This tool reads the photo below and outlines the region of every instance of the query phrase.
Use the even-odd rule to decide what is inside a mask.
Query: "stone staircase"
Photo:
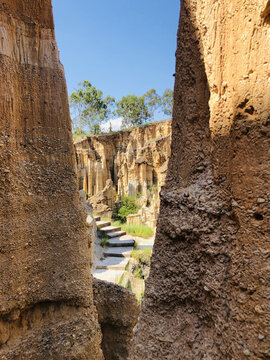
[[[129,262],[130,256],[135,244],[135,242],[132,236],[126,234],[126,232],[121,230],[121,227],[116,226],[112,226],[110,222],[106,221],[101,221],[101,218],[99,216],[95,216],[96,223],[99,230],[104,232],[108,237],[109,239],[106,245],[104,252],[105,259],[101,260],[97,265],[95,270],[93,272],[93,276],[97,278],[102,280],[106,280],[111,282],[118,283],[126,268]]]

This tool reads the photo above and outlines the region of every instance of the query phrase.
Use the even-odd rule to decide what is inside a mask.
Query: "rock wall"
[[[24,360],[55,359],[103,359],[100,348],[101,334],[91,291],[90,261],[91,243],[87,237],[86,224],[86,215],[79,202],[74,164],[75,160],[73,149],[67,92],[63,68],[59,60],[54,31],[51,0],[6,0],[0,4],[0,208],[0,354],[1,360],[16,359]]]
[[[151,359],[266,359],[270,358],[270,341],[269,324],[270,320],[269,277],[269,186],[270,63],[270,13],[269,0],[203,0],[182,0],[176,60],[175,103],[172,130],[172,151],[166,183],[161,193],[161,207],[149,278],[146,284],[146,293],[130,359],[134,360]]]
[[[98,312],[98,318],[101,326],[103,338],[102,341],[102,348],[105,360],[125,360],[127,359],[133,335],[133,329],[137,322],[140,308],[134,295],[126,289],[120,286],[104,281],[94,279],[93,284],[94,302]]]
[[[94,210],[100,213],[107,213],[111,211],[114,203],[119,196],[126,195],[135,197],[139,195],[139,202],[144,208],[144,214],[139,218],[144,218],[144,222],[155,222],[158,214],[159,206],[158,194],[165,181],[168,161],[170,155],[171,135],[171,120],[165,121],[137,128],[129,131],[125,131],[109,134],[88,137],[87,139],[75,144],[77,163],[77,171],[79,187],[87,192]],[[158,200],[157,202],[153,201],[154,198]],[[149,213],[147,218],[146,212]]]

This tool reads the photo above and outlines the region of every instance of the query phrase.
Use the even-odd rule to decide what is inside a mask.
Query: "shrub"
[[[150,267],[150,263],[152,251],[149,249],[144,249],[142,250],[133,250],[131,254],[131,258],[132,257],[136,260],[136,264],[133,267],[132,271],[134,276],[139,279],[144,279],[147,274],[146,274],[145,270]]]
[[[152,194],[156,191],[157,187],[157,184],[154,184],[148,187],[148,192],[149,190],[150,194]]]
[[[136,203],[134,198],[125,196],[122,199],[115,203],[113,211],[113,219],[118,220],[119,220],[123,223],[125,223],[127,219],[127,216],[131,214],[136,214],[140,208]]]

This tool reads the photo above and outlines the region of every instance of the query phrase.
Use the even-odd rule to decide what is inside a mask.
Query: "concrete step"
[[[99,269],[114,270],[125,270],[126,267],[129,261],[129,258],[117,257],[108,257],[104,259],[106,260],[101,260],[97,265],[96,269],[99,270]]]
[[[111,223],[107,221],[97,221],[97,226],[100,230],[101,229],[105,227],[110,226]]]
[[[99,216],[94,216],[95,221],[100,221],[101,219],[101,217]]]
[[[107,243],[107,246],[112,247],[134,247],[135,242],[131,235],[125,235],[124,236],[120,236],[115,238],[109,239]]]
[[[107,257],[125,257],[129,258],[133,249],[133,247],[131,246],[127,247],[110,247],[105,249],[104,254]]]
[[[121,278],[125,271],[123,270],[104,270],[100,269],[98,270],[94,270],[93,272],[93,276],[98,279],[105,281],[107,281],[118,284]]]
[[[108,237],[111,238],[119,237],[127,234],[125,233],[127,232],[123,231],[119,230],[121,231],[111,232],[107,233]]]
[[[105,226],[107,227],[102,227],[102,228],[101,230],[107,233],[116,232],[121,231],[121,227],[111,226]]]

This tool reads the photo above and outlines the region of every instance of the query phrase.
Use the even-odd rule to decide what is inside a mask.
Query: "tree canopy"
[[[74,92],[70,95],[70,104],[72,112],[73,128],[78,129],[80,133],[85,127],[91,132],[98,133],[100,128],[100,124],[110,118],[113,114],[112,108],[114,107],[115,99],[109,96],[103,98],[103,94],[101,90],[99,90],[88,81],[84,81],[78,85],[83,86]]]
[[[144,96],[145,103],[148,109],[148,113],[149,111],[151,121],[153,120],[155,111],[161,106],[161,103],[162,99],[160,95],[158,95],[155,89],[152,89],[147,92],[146,93]]]
[[[73,129],[77,134],[88,133],[99,134],[102,129],[101,124],[117,116],[122,118],[122,128],[128,128],[138,126],[154,120],[156,112],[163,113],[167,116],[172,116],[173,100],[173,91],[169,89],[165,90],[162,96],[157,93],[155,89],[151,89],[141,96],[131,95],[123,96],[117,103],[114,98],[110,96],[104,97],[102,91],[98,89],[88,81],[86,80],[79,84],[80,87],[69,96],[70,103]],[[110,132],[113,130],[110,122]]]
[[[162,97],[161,98],[161,104],[162,110],[165,115],[172,116],[173,104],[173,90],[169,89],[166,89],[164,92]]]
[[[122,97],[122,99],[116,103],[117,111],[118,116],[123,118],[122,123],[122,127],[125,128],[141,125],[149,119],[150,115],[147,107],[144,100],[144,96],[139,97],[135,95],[129,95]]]

